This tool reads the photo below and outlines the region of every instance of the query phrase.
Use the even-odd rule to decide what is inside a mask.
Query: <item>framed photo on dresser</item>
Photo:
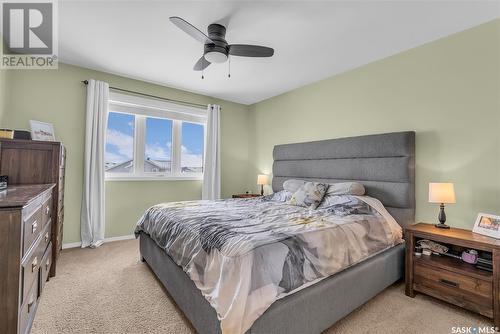
[[[483,213],[479,213],[476,220],[473,230],[474,233],[476,233],[488,236],[495,238],[500,239],[500,216],[489,214]]]
[[[33,120],[30,120],[31,134],[32,140],[47,141],[55,141],[54,129],[52,124]]]

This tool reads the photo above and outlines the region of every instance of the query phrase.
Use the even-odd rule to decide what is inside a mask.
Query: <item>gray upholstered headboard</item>
[[[274,191],[282,190],[283,182],[288,179],[300,179],[332,183],[350,181],[358,181],[365,186],[367,195],[374,197],[380,200],[401,226],[406,226],[415,222],[415,132],[390,133],[292,144],[278,145],[274,147],[273,154],[274,161],[272,186]]]

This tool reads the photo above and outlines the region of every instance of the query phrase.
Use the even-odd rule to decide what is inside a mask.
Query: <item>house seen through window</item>
[[[151,106],[142,105],[148,100],[140,98],[141,105],[133,105],[128,102],[122,104],[119,99],[110,101],[107,129],[105,151],[105,169],[107,179],[118,178],[137,178],[174,177],[178,178],[201,177],[203,172],[203,161],[205,138],[205,127],[206,119],[203,110],[197,110],[191,114],[183,109],[177,111],[170,105],[164,106],[155,101]]]

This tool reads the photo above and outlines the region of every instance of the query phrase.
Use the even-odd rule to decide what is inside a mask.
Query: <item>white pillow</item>
[[[327,191],[325,196],[334,195],[352,195],[361,196],[365,194],[365,189],[363,185],[357,182],[341,182],[339,183],[330,183]],[[294,193],[306,183],[309,181],[297,179],[288,179],[283,184],[283,188],[289,192]]]
[[[365,193],[365,189],[363,185],[357,182],[342,182],[340,183],[331,183],[329,187],[325,196],[336,195],[350,195],[363,196]]]
[[[292,193],[293,194],[294,193],[306,183],[308,182],[304,180],[294,179],[289,179],[284,182],[283,185],[284,190],[286,190]]]

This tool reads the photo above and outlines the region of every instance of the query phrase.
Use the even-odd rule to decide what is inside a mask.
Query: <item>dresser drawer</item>
[[[51,231],[52,223],[50,220],[47,225],[45,227],[41,234],[41,238],[37,247],[37,252],[41,257],[45,252],[45,251],[51,240]]]
[[[27,253],[30,248],[42,229],[42,212],[41,206],[38,206],[33,213],[29,216],[25,218],[23,216],[23,255]]]
[[[453,272],[440,268],[415,263],[414,270],[414,289],[432,296],[479,313],[492,318],[493,309],[493,303],[492,282],[487,281]]]
[[[50,269],[52,262],[52,244],[50,243],[45,251],[45,254],[43,255],[40,267],[40,291],[39,295],[41,295],[44,287],[49,275]]]
[[[18,333],[25,334],[29,333],[29,328],[30,330],[35,315],[36,309],[38,305],[38,288],[39,288],[38,284],[33,284],[30,291],[27,293],[27,297],[21,307],[19,318],[19,323],[20,329]]]
[[[52,214],[52,209],[53,211],[52,205],[53,201],[52,200],[52,196],[50,196],[43,202],[41,211],[42,219],[42,226],[45,226],[51,218]]]
[[[38,251],[38,249],[34,249],[29,257],[25,261],[21,266],[22,276],[22,301],[24,302],[28,296],[29,291],[33,284],[38,278],[39,266],[41,262],[41,255]]]

